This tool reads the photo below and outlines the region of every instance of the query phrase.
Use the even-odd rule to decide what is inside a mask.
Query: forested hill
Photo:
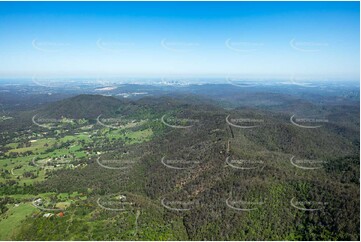
[[[35,135],[30,139],[46,140],[47,147],[31,150],[32,143],[25,150],[8,147],[4,157],[8,168],[15,160],[20,163],[12,171],[18,174],[26,167],[30,167],[31,179],[25,186],[4,173],[9,184],[2,183],[1,191],[6,197],[21,194],[36,198],[51,193],[51,200],[64,199],[58,194],[69,194],[70,206],[66,208],[64,218],[43,218],[43,212],[35,213],[24,222],[14,238],[32,240],[66,239],[85,240],[159,240],[163,239],[176,240],[359,240],[359,128],[358,110],[351,106],[339,106],[326,107],[311,105],[308,113],[267,111],[251,107],[241,107],[234,109],[225,109],[211,101],[193,97],[148,97],[133,101],[96,95],[81,95],[49,104],[41,108],[18,114],[30,119],[30,131],[19,129],[17,134],[30,144],[29,135]],[[126,214],[115,209],[103,209],[120,195],[127,196]],[[41,117],[60,117],[74,120],[51,123],[31,123],[31,114],[37,114]],[[62,169],[48,169],[53,164],[57,164],[59,154],[71,160],[73,166]],[[342,119],[339,113],[347,113],[347,119]],[[81,200],[70,194],[81,194]],[[20,174],[18,180],[29,179]]]

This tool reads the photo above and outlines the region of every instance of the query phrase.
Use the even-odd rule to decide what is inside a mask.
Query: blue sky
[[[320,79],[359,80],[360,51],[359,46],[359,2],[156,2],[109,2],[105,3],[93,2],[21,2],[17,3],[0,2],[0,77],[30,77],[36,75],[99,77],[100,76],[158,76],[175,75],[198,76],[248,76],[258,78],[276,78],[293,76]]]

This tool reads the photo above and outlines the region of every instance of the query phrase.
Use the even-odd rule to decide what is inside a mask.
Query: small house
[[[35,200],[34,203],[36,206],[41,206],[42,204],[42,200],[43,199],[39,198]]]
[[[52,217],[54,214],[50,213],[45,213],[43,216],[43,217],[48,218]]]

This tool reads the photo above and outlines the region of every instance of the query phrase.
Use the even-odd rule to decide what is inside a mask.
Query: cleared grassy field
[[[134,132],[126,130],[127,131],[121,130],[111,130],[107,133],[104,136],[110,140],[115,139],[120,139],[124,141],[127,144],[141,143],[150,140],[153,133],[152,129],[148,128],[143,130],[135,131]]]
[[[9,204],[9,210],[4,214],[0,216],[0,240],[11,240],[21,226],[22,221],[35,212],[42,212],[37,208],[33,206],[29,200],[33,201],[32,200],[36,198],[41,198],[45,201],[49,201],[50,197],[56,196],[59,202],[56,203],[56,207],[63,209],[65,209],[78,199],[83,200],[87,198],[87,197],[77,192],[71,193],[59,193],[59,194],[52,192],[46,193],[39,194],[35,196],[30,194],[21,194],[9,195],[7,196],[22,201],[17,207],[15,204]]]
[[[20,205],[16,207],[14,205],[10,205],[12,206],[5,214],[1,216],[0,225],[0,240],[11,240],[12,236],[14,236],[17,232],[21,226],[20,226],[22,221],[32,214],[38,210],[29,203],[24,203],[26,204],[20,204]]]
[[[12,143],[5,146],[7,147],[14,148],[10,150],[6,153],[8,154],[12,152],[23,153],[29,151],[31,151],[35,153],[40,153],[44,152],[47,148],[52,146],[56,141],[54,138],[49,138],[45,139],[41,139],[31,142],[29,147],[16,148],[18,144],[19,143]]]
[[[131,129],[142,124],[146,121],[142,121],[138,122],[132,122],[119,129],[112,129],[101,127],[101,130],[90,130],[88,131],[80,130],[72,135],[66,135],[62,137],[61,132],[56,134],[54,138],[43,138],[37,139],[38,134],[33,132],[33,138],[30,138],[30,145],[27,147],[19,147],[21,140],[25,140],[19,136],[15,136],[12,142],[4,146],[11,149],[5,153],[8,155],[13,151],[19,154],[9,157],[0,159],[0,169],[7,170],[8,174],[4,173],[4,176],[0,176],[0,182],[3,183],[10,179],[19,181],[19,185],[28,185],[45,180],[46,169],[56,169],[69,168],[66,166],[56,167],[52,166],[46,167],[45,170],[33,165],[33,161],[35,158],[35,162],[39,162],[50,159],[57,160],[64,158],[65,159],[80,159],[88,157],[88,152],[84,148],[92,144],[92,142],[100,137],[105,138],[110,142],[116,140],[120,140],[127,144],[136,144],[151,140],[153,133],[151,128],[135,131]],[[54,146],[63,143],[67,143],[66,146],[54,149]],[[31,154],[25,154],[29,151],[34,152]],[[35,175],[35,179],[31,177]],[[92,129],[92,126],[87,127]]]
[[[128,133],[127,132],[126,137],[130,139],[129,144],[139,143],[143,142],[148,141],[150,140],[153,133],[152,129],[149,128],[144,130],[133,132]]]
[[[86,143],[91,141],[91,138],[90,138],[88,133],[87,132],[83,132],[83,133],[73,135],[69,135],[65,136],[64,137],[59,139],[58,141],[61,142],[66,142],[71,141],[69,142],[85,141]]]
[[[28,164],[32,161],[32,159],[36,157],[35,155],[29,155],[31,156],[21,157],[2,159],[0,159],[0,169],[4,169],[8,170],[10,174],[9,178],[14,180],[18,178],[17,177],[21,178],[20,182],[21,186],[24,183],[28,185],[33,183],[36,181],[40,181],[44,180],[45,174],[44,170],[40,170],[37,178],[33,179],[25,177],[23,177],[24,172],[32,172],[36,173],[39,169],[35,167]],[[8,179],[3,178],[5,177],[0,177],[0,182],[4,182]],[[16,168],[20,166],[22,167],[20,168]]]

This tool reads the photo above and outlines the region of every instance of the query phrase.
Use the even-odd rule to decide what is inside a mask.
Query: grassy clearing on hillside
[[[32,144],[28,147],[16,148],[18,144],[19,143],[12,143],[7,145],[6,147],[8,147],[13,148],[6,153],[9,154],[12,152],[23,153],[28,151],[32,151],[34,153],[40,153],[44,152],[47,148],[52,146],[56,141],[54,138],[48,138],[44,139],[40,139],[29,143]]]
[[[1,216],[0,225],[0,240],[11,240],[11,239],[17,232],[20,227],[22,221],[32,214],[33,213],[37,211],[38,210],[29,203],[24,203],[26,204],[20,204],[19,206],[11,205],[12,206],[5,214]]]
[[[132,144],[145,142],[150,140],[153,133],[152,129],[149,128],[147,129],[135,131],[127,130],[126,131],[120,130],[111,130],[104,136],[110,140],[116,139],[116,140],[120,139],[124,141],[127,144]]]

